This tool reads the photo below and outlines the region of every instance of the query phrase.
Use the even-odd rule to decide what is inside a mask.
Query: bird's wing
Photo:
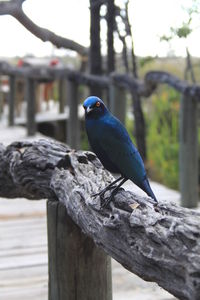
[[[125,128],[117,119],[113,118],[106,123],[105,124],[103,132],[102,130],[101,138],[99,141],[100,146],[106,154],[110,160],[121,172],[124,176],[130,179],[137,184],[139,182],[145,178],[146,174],[143,162],[141,157],[138,151],[132,142]]]

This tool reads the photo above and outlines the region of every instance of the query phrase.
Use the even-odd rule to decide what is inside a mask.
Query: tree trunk
[[[140,96],[136,93],[132,92],[132,98],[135,122],[134,121],[135,126],[134,135],[136,137],[137,147],[144,161],[146,160],[146,133],[145,122],[143,113],[141,105],[141,100]]]
[[[115,21],[115,7],[114,0],[108,0],[107,3],[107,19],[106,17],[107,23],[107,72],[108,74],[114,71],[115,69],[115,58],[114,43],[114,39]]]
[[[100,29],[100,13],[101,3],[97,0],[90,0],[90,18],[91,22],[90,27],[90,53],[89,58],[90,72],[91,74],[100,75],[102,74],[102,63],[101,50]],[[101,98],[102,92],[101,88],[98,88],[100,87],[94,85],[90,87],[90,91],[91,95],[93,95],[97,96]]]

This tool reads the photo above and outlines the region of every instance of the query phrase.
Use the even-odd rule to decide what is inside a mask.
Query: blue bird
[[[92,149],[100,160],[104,167],[111,172],[121,174],[121,176],[97,194],[102,198],[107,190],[112,189],[111,196],[107,198],[102,206],[106,206],[112,199],[119,189],[121,185],[129,179],[140,188],[157,203],[157,200],[150,186],[145,170],[143,161],[138,151],[132,142],[126,129],[119,120],[110,113],[101,99],[95,96],[90,96],[84,101],[83,106],[85,110],[85,122],[88,139]],[[118,182],[120,183],[117,186],[113,186]]]

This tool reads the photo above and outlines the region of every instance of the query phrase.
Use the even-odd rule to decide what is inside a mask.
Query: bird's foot
[[[102,200],[101,203],[101,209],[102,209],[108,206],[110,202],[114,200],[114,196],[118,193],[118,191],[122,189],[118,186],[114,188],[110,195],[111,196],[109,196],[105,198],[102,197],[101,200]]]
[[[105,198],[101,198],[101,209],[106,208],[114,198],[114,195],[111,194],[110,196]]]
[[[118,190],[114,189],[111,193],[110,196],[109,196],[105,198],[101,198],[102,202],[101,200],[101,209],[105,208],[106,207],[114,200],[114,196],[117,194]]]
[[[113,187],[108,187],[103,190],[102,190],[99,192],[91,195],[91,197],[95,197],[100,196],[101,199],[104,199],[104,193],[105,195],[106,191],[111,190],[115,188],[115,186],[111,186]]]
[[[151,202],[155,208],[156,207],[158,206],[158,202],[157,199],[152,198],[153,200],[153,202]]]

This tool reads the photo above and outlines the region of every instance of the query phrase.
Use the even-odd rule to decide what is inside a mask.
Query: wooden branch
[[[10,1],[0,1],[0,15],[10,15],[14,13],[14,11],[18,9],[19,5],[18,1],[13,1],[14,0]]]
[[[87,48],[80,44],[70,39],[65,38],[55,34],[55,33],[45,28],[40,27],[36,24],[23,12],[22,5],[25,0],[14,0],[10,1],[0,1],[0,15],[11,15],[17,20],[28,30],[34,35],[40,39],[45,42],[48,41],[50,42],[58,48],[64,48],[69,49],[75,51],[81,55],[82,56],[88,56],[88,48]]]
[[[122,188],[115,198],[115,202],[108,208],[101,210],[99,197],[91,198],[91,194],[102,188],[113,179],[109,172],[105,171],[96,156],[90,152],[76,151],[70,150],[66,145],[50,140],[41,140],[33,143],[17,142],[7,147],[0,146],[0,197],[25,197],[29,199],[38,199],[42,198],[57,199],[64,204],[69,215],[80,228],[111,256],[132,272],[149,281],[155,281],[162,287],[180,299],[198,300],[200,292],[200,214],[191,210],[179,207],[171,203],[160,202],[156,209],[147,198],[137,196],[131,192],[125,192]]]

